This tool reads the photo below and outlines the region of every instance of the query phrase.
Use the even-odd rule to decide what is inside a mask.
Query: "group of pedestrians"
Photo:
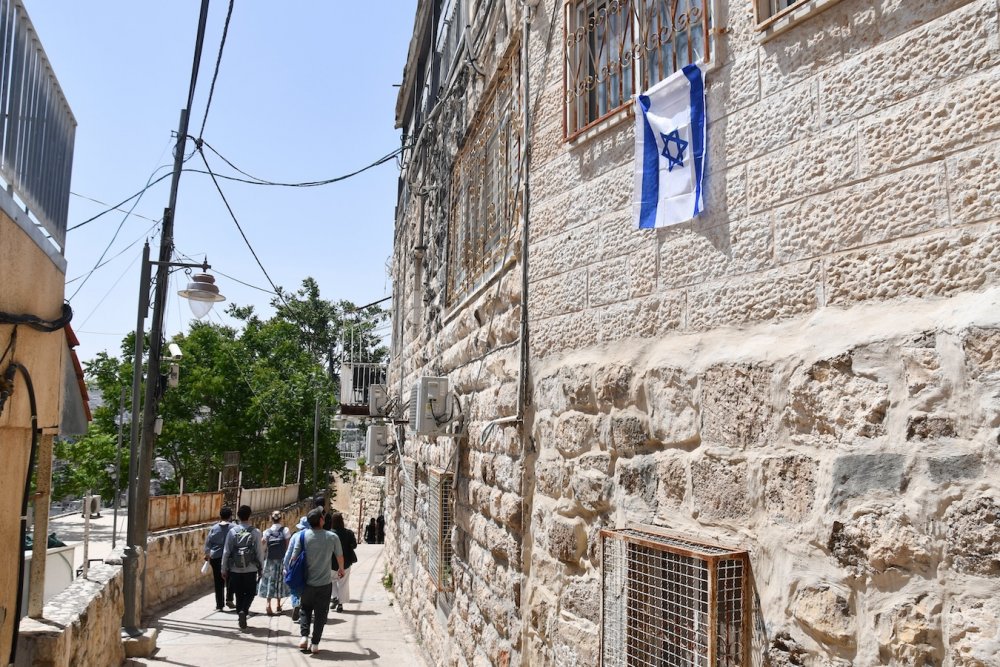
[[[357,540],[353,532],[346,528],[342,514],[326,512],[324,498],[315,498],[313,509],[300,519],[294,534],[282,523],[282,514],[276,511],[271,514],[272,525],[262,532],[250,523],[252,511],[248,505],[239,506],[237,513],[238,523],[232,522],[232,510],[224,507],[220,512],[220,521],[210,529],[204,548],[205,560],[210,564],[214,577],[216,610],[233,609],[237,613],[239,629],[246,630],[250,607],[255,595],[266,599],[266,612],[269,616],[283,613],[282,601],[288,596],[291,601],[293,622],[299,622],[301,640],[298,647],[305,653],[318,653],[329,610],[343,611],[343,603],[349,601],[349,569],[356,561]],[[291,590],[286,582],[286,574],[304,551],[307,575],[301,590]]]

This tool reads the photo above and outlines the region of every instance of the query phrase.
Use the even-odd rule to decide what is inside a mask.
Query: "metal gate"
[[[220,489],[223,493],[223,506],[235,509],[239,500],[240,476],[240,451],[226,451],[224,455]]]

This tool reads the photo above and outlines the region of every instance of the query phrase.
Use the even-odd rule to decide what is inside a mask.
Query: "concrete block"
[[[937,90],[929,91],[914,99],[858,121],[858,135],[861,147],[859,159],[861,176],[869,176],[895,170],[907,165],[933,160],[961,150],[972,148],[1000,138],[1000,114],[995,113],[1000,106],[1000,88],[997,84],[997,70],[993,69],[952,83],[945,94]],[[969,131],[970,126],[977,129],[973,132]]]
[[[771,386],[773,371],[770,366],[744,364],[714,366],[706,370],[701,379],[701,440],[704,444],[725,446],[740,449],[764,446],[769,443],[774,431],[774,418],[771,400]]]
[[[948,158],[946,162],[946,168],[949,185],[949,203],[951,210],[953,224],[960,224],[964,225],[997,219],[1000,215],[1000,142],[989,145],[955,155]]]
[[[689,290],[688,315],[687,329],[694,331],[702,331],[724,326],[737,326],[754,322],[783,320],[815,310],[820,304],[821,268],[819,262],[809,262],[746,276],[737,281],[731,279],[711,283]]]
[[[875,492],[893,496],[902,489],[905,478],[905,458],[899,454],[883,453],[881,454],[858,454],[841,456],[834,460],[832,474],[833,488],[831,496],[831,508],[837,507],[849,499],[866,495]]]
[[[147,628],[142,634],[135,637],[127,637],[122,640],[124,650],[126,658],[146,658],[151,657],[156,650],[156,642],[159,632],[157,628]]]
[[[820,77],[821,104],[824,124],[835,125],[870,114],[994,65],[1000,60],[1000,54],[990,39],[998,33],[996,6],[986,2],[973,2],[934,21],[886,41],[824,72]],[[962,53],[962,58],[956,58],[955,53]],[[939,39],[945,33],[949,39]]]
[[[744,460],[721,459],[705,457],[691,462],[691,468],[694,514],[701,521],[745,521],[752,513],[753,503],[749,495],[748,478],[748,463]]]
[[[1000,224],[991,226],[944,232],[886,247],[875,247],[850,253],[828,260],[826,273],[827,305],[845,306],[865,301],[891,299],[903,297],[916,298],[940,297],[978,290],[996,282],[1000,272],[997,262],[1000,258]]]
[[[839,187],[858,178],[858,132],[853,122],[823,132],[811,135],[759,158],[748,172],[748,200],[751,213]]]
[[[778,259],[782,263],[818,257],[858,247],[881,243],[948,226],[948,200],[944,174],[938,165],[924,165],[810,197],[788,206],[780,207],[770,214],[775,230],[775,246]]]

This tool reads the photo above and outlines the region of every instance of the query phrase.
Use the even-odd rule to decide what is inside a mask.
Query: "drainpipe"
[[[521,276],[521,304],[519,338],[519,350],[520,360],[518,384],[516,422],[522,424],[527,393],[528,357],[528,266],[529,218],[529,174],[528,161],[530,153],[530,143],[528,42],[531,8],[527,2],[522,4],[523,20],[521,65],[522,93],[522,203]]]

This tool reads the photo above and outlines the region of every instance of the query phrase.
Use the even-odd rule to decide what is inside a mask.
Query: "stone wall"
[[[44,606],[42,619],[22,619],[18,641],[17,667],[106,667],[120,665],[125,657],[121,637],[121,620],[124,609],[121,567],[112,565],[98,565],[90,568],[88,579],[78,579]]]
[[[414,149],[397,221],[394,259],[395,348],[389,383],[402,404],[419,375],[447,375],[459,403],[460,437],[419,438],[397,431],[404,460],[387,472],[387,551],[400,603],[438,665],[594,665],[600,660],[600,529],[641,522],[748,549],[759,600],[755,659],[777,665],[920,664],[990,665],[999,652],[1000,482],[997,471],[1000,388],[997,254],[1000,158],[1000,11],[994,0],[927,2],[842,0],[765,42],[757,37],[750,0],[720,0],[715,68],[706,75],[710,148],[705,213],[692,223],[655,231],[632,229],[633,118],[625,111],[567,143],[562,135],[564,3],[536,3],[528,37],[531,131],[528,297],[530,392],[523,425],[490,423],[517,413],[518,323],[521,303],[517,229],[507,265],[462,302],[446,302],[450,170],[501,60],[521,30],[515,2],[488,4],[505,18],[491,26],[476,69],[464,67],[433,123],[428,148]],[[436,528],[428,522],[428,476],[432,468],[455,472],[454,591],[439,591],[425,565]]]
[[[145,579],[144,613],[150,613],[158,607],[175,599],[201,589],[212,589],[212,576],[200,574],[204,556],[204,545],[209,530],[213,524],[203,524],[199,526],[151,534],[148,541],[147,571]],[[293,529],[299,520],[312,506],[312,501],[304,501],[282,509],[284,524]],[[271,525],[270,511],[252,515],[252,521],[261,531]]]
[[[366,470],[364,473],[358,474],[350,484],[350,493],[351,503],[345,514],[345,525],[355,532],[359,543],[363,541],[365,529],[370,519],[376,518],[384,513],[385,477]]]

